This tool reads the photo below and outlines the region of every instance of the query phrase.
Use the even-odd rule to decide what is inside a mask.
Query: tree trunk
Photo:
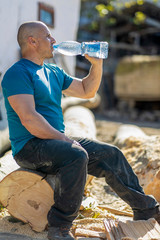
[[[47,214],[54,201],[53,199],[55,182],[55,176],[43,174],[39,172],[26,169],[19,168],[12,156],[11,152],[0,159],[0,201],[8,210],[10,214],[26,223],[29,223],[33,230],[40,232],[44,230],[47,224]],[[96,138],[96,133],[95,120],[93,115],[89,109],[82,107],[78,106],[70,108],[65,112],[64,116],[66,128],[66,134],[68,133],[73,136],[88,137],[94,139]],[[89,183],[91,179],[90,175],[87,180],[87,183]]]

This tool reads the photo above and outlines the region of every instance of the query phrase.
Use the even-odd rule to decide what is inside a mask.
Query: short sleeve
[[[63,83],[62,90],[64,90],[68,88],[72,82],[73,81],[73,77],[72,77],[66,73],[63,69],[60,68],[61,71],[63,75],[64,80]]]
[[[2,81],[2,88],[5,93],[7,97],[14,95],[21,94],[29,94],[33,95],[34,94],[34,90],[31,78],[25,69],[16,69],[18,68],[12,69],[12,68],[8,70],[4,76],[3,80]]]
[[[54,64],[45,64],[46,66],[54,72],[60,83],[61,87],[61,89],[62,91],[68,88],[72,82],[73,81],[73,77],[72,77],[65,72],[62,68]]]

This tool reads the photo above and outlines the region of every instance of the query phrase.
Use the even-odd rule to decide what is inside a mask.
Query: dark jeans
[[[118,195],[121,198],[130,205],[133,211],[141,211],[147,209],[155,208],[158,204],[152,196],[145,195],[142,188],[139,184],[138,179],[122,153],[117,147],[104,143],[87,139],[76,139],[81,145],[81,146],[58,140],[44,140],[36,138],[32,138],[15,157],[15,159],[20,166],[25,168],[32,169],[46,173],[52,174],[56,174],[56,184],[54,194],[54,199],[55,203],[51,208],[48,214],[48,221],[50,226],[68,225],[72,223],[76,216],[80,207],[84,190],[87,173],[97,177],[105,177],[106,181],[109,185]]]

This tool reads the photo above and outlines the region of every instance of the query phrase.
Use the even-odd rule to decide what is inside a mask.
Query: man
[[[119,196],[130,205],[133,210],[135,220],[146,219],[154,216],[160,223],[159,205],[153,197],[145,195],[136,177],[127,161],[120,150],[114,146],[104,143],[87,139],[77,138],[75,139],[67,137],[64,132],[64,126],[61,105],[61,97],[62,93],[76,97],[86,98],[90,98],[94,96],[98,89],[101,81],[102,71],[102,59],[91,58],[87,54],[85,57],[91,63],[91,67],[88,76],[80,80],[67,75],[64,71],[55,65],[51,64],[45,64],[44,59],[52,57],[53,45],[56,42],[46,25],[41,22],[36,21],[32,22],[27,22],[21,25],[18,32],[18,42],[20,46],[22,55],[22,59],[13,65],[6,73],[3,79],[2,84],[3,92],[7,111],[11,143],[14,158],[21,167],[32,169],[46,173],[56,174],[56,185],[54,193],[54,199],[55,203],[51,208],[48,214],[48,239],[54,240],[63,239],[70,240],[75,239],[69,231],[73,221],[76,217],[81,204],[87,173],[97,177],[105,177],[106,181]]]

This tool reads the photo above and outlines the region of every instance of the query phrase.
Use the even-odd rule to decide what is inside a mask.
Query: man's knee
[[[111,157],[112,158],[116,158],[122,155],[122,154],[121,150],[117,147],[113,145],[108,145],[110,146],[107,145],[105,149],[105,153]]]
[[[86,149],[80,148],[82,149],[78,149],[75,154],[76,159],[79,163],[81,166],[89,164],[88,163],[88,155],[86,151],[84,150]]]

